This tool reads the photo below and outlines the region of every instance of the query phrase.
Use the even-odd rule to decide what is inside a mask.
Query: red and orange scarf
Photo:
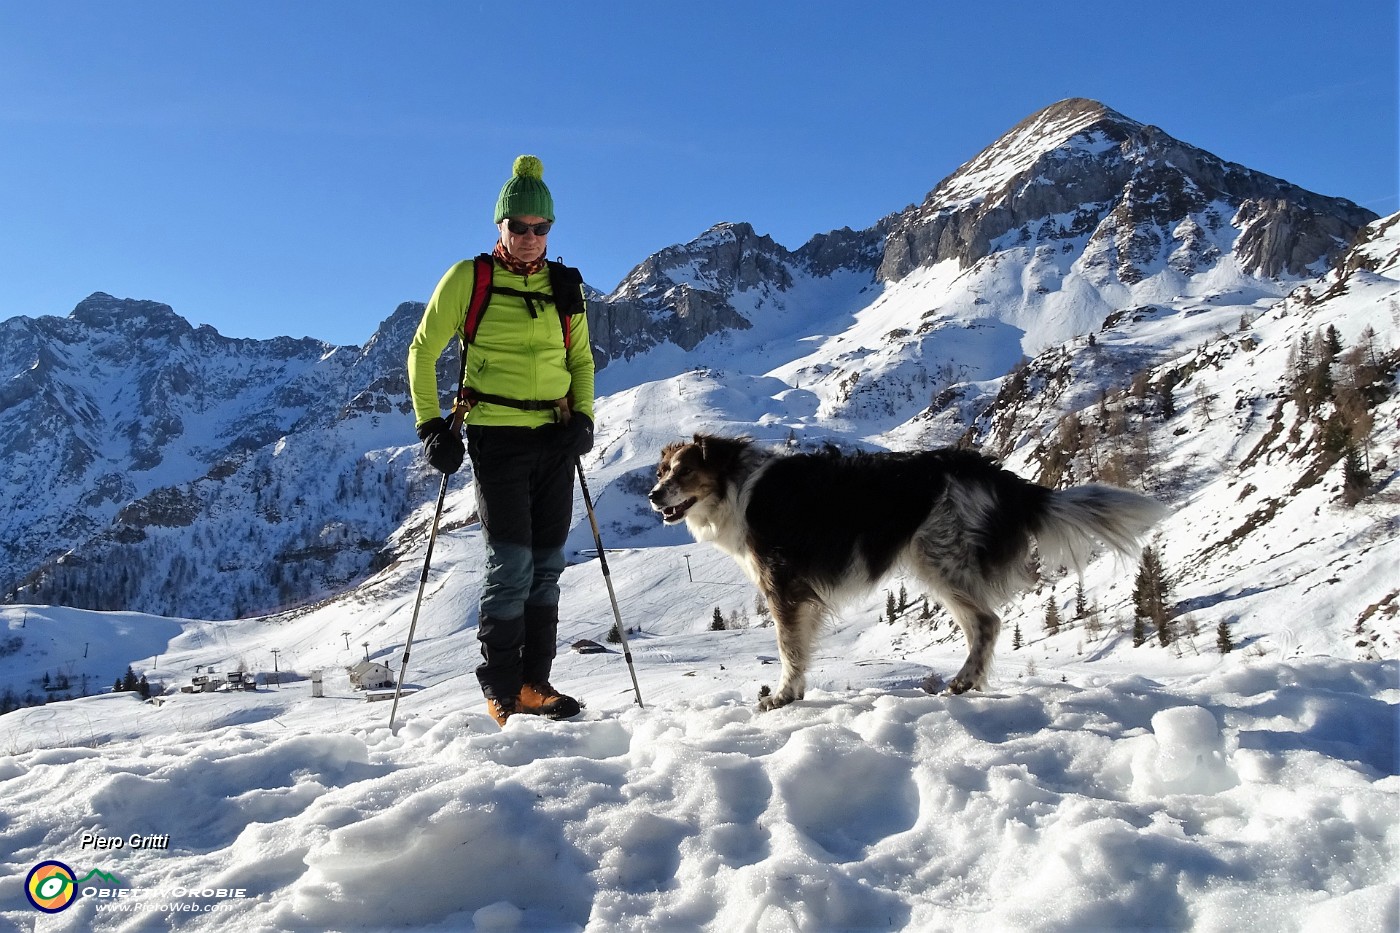
[[[544,254],[532,262],[525,262],[511,255],[499,239],[493,251],[493,257],[503,265],[508,271],[524,277],[538,273],[546,267],[547,261]]]

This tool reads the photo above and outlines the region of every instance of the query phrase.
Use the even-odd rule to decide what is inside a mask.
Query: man
[[[557,645],[559,578],[565,563],[563,548],[572,519],[574,464],[593,444],[594,365],[578,271],[546,261],[547,239],[555,218],[552,195],[542,179],[543,167],[534,155],[516,158],[512,175],[502,188],[494,212],[499,238],[490,257],[491,286],[489,301],[464,332],[477,275],[477,261],[459,261],[440,279],[408,351],[408,372],[417,428],[428,462],[447,475],[458,470],[466,453],[470,454],[487,548],[486,577],[481,600],[478,634],[483,660],[476,671],[490,714],[502,727],[512,714],[537,714],[561,720],[579,714],[581,704],[551,687],[549,677]],[[434,364],[453,338],[463,336],[467,445],[441,413]]]

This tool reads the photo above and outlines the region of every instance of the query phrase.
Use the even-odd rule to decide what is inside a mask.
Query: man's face
[[[547,234],[539,235],[534,231],[537,225],[549,223],[545,218],[533,215],[503,219],[498,226],[502,243],[510,254],[523,262],[532,262],[543,256],[547,249]],[[525,231],[518,233],[512,229],[512,225],[516,228]]]

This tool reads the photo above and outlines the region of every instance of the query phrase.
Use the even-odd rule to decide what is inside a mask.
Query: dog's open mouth
[[[675,505],[660,508],[659,510],[665,523],[672,524],[681,521],[690,508],[696,504],[698,498],[692,497],[680,503]]]

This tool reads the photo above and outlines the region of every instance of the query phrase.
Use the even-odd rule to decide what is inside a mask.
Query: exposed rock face
[[[718,224],[690,243],[665,249],[638,265],[608,297],[590,302],[589,322],[595,353],[601,367],[613,359],[630,357],[667,341],[689,351],[709,336],[730,329],[746,329],[752,325],[729,304],[734,293],[764,287],[783,290],[791,286],[793,255],[766,236],[757,235],[749,224]]]
[[[720,294],[683,284],[675,286],[654,302],[632,299],[608,300],[590,305],[589,320],[595,355],[602,366],[612,359],[634,356],[666,341],[686,350],[692,349],[710,335],[733,329],[743,330],[752,326],[748,320],[737,313]]]
[[[798,276],[825,277],[846,269],[872,276],[879,261],[887,220],[865,231],[842,230],[816,236],[795,254],[744,223],[719,223],[691,242],[663,250],[636,267],[610,295],[589,301],[590,332],[600,367],[615,359],[628,358],[667,342],[689,351],[709,337],[727,330],[747,330],[753,323],[735,308],[736,298],[746,292],[777,296],[791,289]]]
[[[877,267],[884,252],[886,240],[894,215],[890,215],[870,228],[855,232],[848,227],[829,233],[816,235],[793,255],[798,265],[816,277],[826,277],[843,270],[870,271]]]
[[[1235,250],[1245,267],[1262,276],[1302,275],[1310,270],[1316,271],[1320,258],[1326,266],[1334,261],[1340,250],[1355,239],[1359,226],[1352,215],[1321,211],[1307,202],[1265,198],[1244,200],[1240,205],[1235,221],[1242,231]]]
[[[1236,248],[1243,271],[1267,277],[1309,274],[1327,266],[1376,215],[1342,199],[1324,197],[1189,146],[1157,128],[1137,123],[1094,101],[1071,98],[1028,117],[934,189],[922,205],[900,216],[893,226],[878,275],[887,281],[897,281],[918,267],[955,258],[964,268],[989,255],[1002,243],[1089,238],[1085,251],[1108,255],[1109,270],[1127,285],[1142,279],[1144,268],[1165,251],[1180,270],[1194,273],[1218,258],[1198,218],[1216,228],[1231,224],[1242,229]]]

